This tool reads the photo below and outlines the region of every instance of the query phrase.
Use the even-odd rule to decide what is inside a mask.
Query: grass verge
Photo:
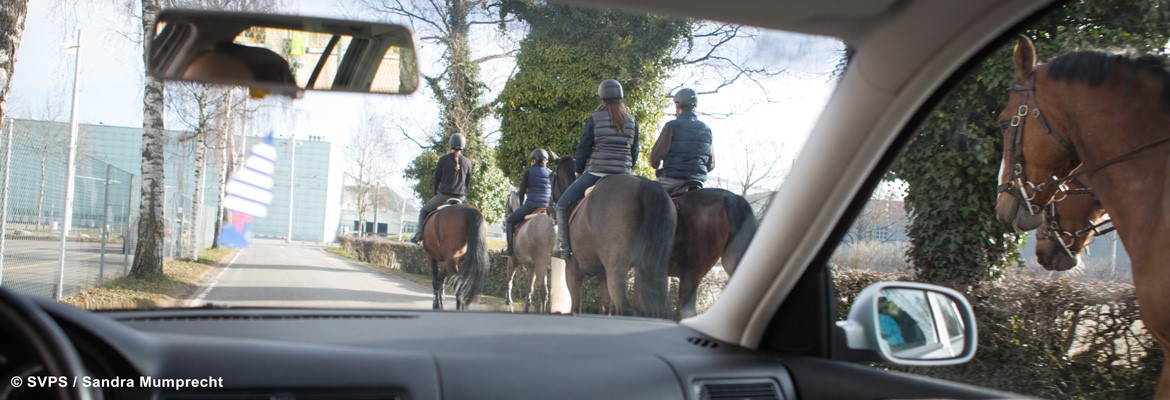
[[[344,248],[332,246],[324,248],[326,252],[366,266],[381,272],[410,281],[419,285],[426,289],[431,288],[432,284],[431,276],[415,274],[398,269],[369,263],[361,261],[353,254]],[[504,298],[484,294],[479,297],[478,302],[486,306],[493,311],[509,311]]]
[[[137,278],[128,276],[113,280],[97,287],[87,289],[76,295],[66,299],[65,303],[86,309],[132,309],[174,307],[179,306],[203,286],[205,276],[211,271],[219,269],[218,264],[236,250],[227,248],[205,249],[201,251],[199,261],[184,259],[169,260],[164,262],[163,275],[158,277]]]

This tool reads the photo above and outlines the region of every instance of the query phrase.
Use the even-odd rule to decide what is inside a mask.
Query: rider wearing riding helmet
[[[601,82],[598,88],[598,94],[602,102],[587,119],[577,148],[575,169],[579,177],[565,191],[557,203],[556,212],[560,246],[551,254],[555,257],[566,259],[572,256],[568,225],[568,218],[577,202],[583,198],[586,190],[603,177],[612,174],[630,174],[635,166],[638,155],[638,127],[633,117],[628,114],[622,101],[623,93],[621,85],[615,80],[610,79]]]
[[[657,181],[669,192],[677,189],[688,182],[697,182],[701,184],[706,181],[708,172],[713,170],[712,130],[704,123],[698,120],[694,110],[697,105],[697,95],[693,89],[683,87],[673,97],[677,118],[666,123],[651,151],[650,162],[656,169]]]
[[[409,240],[417,245],[422,239],[423,225],[428,214],[434,211],[440,206],[452,199],[458,199],[461,203],[466,201],[467,190],[471,184],[472,164],[470,159],[462,155],[462,150],[466,144],[466,140],[463,135],[456,133],[449,138],[449,153],[439,158],[434,172],[431,199],[426,202],[419,213],[418,223],[415,235]]]
[[[545,150],[539,148],[532,151],[530,158],[532,165],[524,172],[517,194],[519,200],[522,205],[506,218],[506,232],[507,246],[502,255],[511,257],[516,226],[535,210],[548,207],[551,200],[552,186],[550,178],[552,171],[546,167],[549,156]]]

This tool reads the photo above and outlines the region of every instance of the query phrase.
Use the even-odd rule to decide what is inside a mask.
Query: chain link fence
[[[0,285],[19,292],[52,298],[73,296],[82,290],[125,275],[129,272],[136,246],[141,180],[139,176],[87,155],[77,155],[75,162],[74,191],[72,206],[72,222],[66,238],[63,234],[67,153],[67,142],[36,131],[35,127],[16,124],[13,128],[6,120],[0,127],[0,225],[4,236],[0,243]],[[205,222],[198,235],[193,234],[189,218],[183,216],[184,207],[190,210],[191,198],[175,196],[165,200],[166,246],[163,252],[168,259],[189,255],[193,246],[210,244],[215,211],[214,203],[202,208],[200,220]]]

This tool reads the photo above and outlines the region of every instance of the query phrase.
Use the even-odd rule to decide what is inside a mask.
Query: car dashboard
[[[37,301],[63,329],[79,353],[88,372],[73,384],[88,386],[96,399],[339,399],[658,398],[796,398],[794,383],[782,360],[721,343],[671,321],[587,316],[401,311],[255,309],[190,309],[91,313],[47,301]],[[7,398],[39,398],[31,388]],[[22,356],[16,350],[0,347],[13,362]]]

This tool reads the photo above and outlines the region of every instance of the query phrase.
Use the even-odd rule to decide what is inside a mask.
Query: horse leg
[[[551,294],[549,278],[549,267],[544,267],[539,269],[543,272],[539,279],[543,286],[543,288],[539,312],[543,313],[547,313],[549,309]]]
[[[612,315],[623,315],[621,316],[631,315],[632,309],[627,298],[626,293],[627,284],[626,279],[627,273],[621,273],[619,274],[607,274],[606,281],[606,285],[610,302],[614,306],[610,313]]]
[[[575,260],[571,259],[565,261],[566,267],[565,276],[566,286],[569,292],[571,300],[570,312],[577,313],[581,313],[581,282],[583,279],[583,274],[579,269]]]
[[[535,264],[532,264],[530,271],[529,282],[530,289],[527,295],[524,310],[525,313],[529,313],[532,302],[533,294],[536,288],[537,268]]]
[[[456,310],[464,310],[469,304],[466,303],[461,295],[461,286],[467,284],[466,282],[459,282],[456,286],[455,290]],[[457,273],[457,266],[459,262],[459,258],[453,258],[447,262],[445,273],[453,275]]]
[[[513,301],[512,297],[514,276],[516,269],[514,262],[515,257],[508,257],[507,269],[507,273],[508,281],[507,279],[506,304],[511,308]]]
[[[434,260],[431,261],[432,283],[434,295],[433,309],[438,310],[442,310],[443,282],[446,276],[440,275],[438,267],[438,262]]]

